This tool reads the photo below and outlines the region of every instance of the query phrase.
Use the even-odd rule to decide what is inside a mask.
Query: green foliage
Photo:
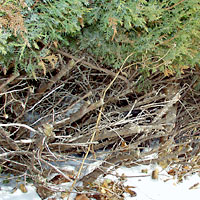
[[[132,63],[137,63],[140,71],[149,74],[147,71],[152,72],[161,71],[167,75],[174,74],[183,70],[184,66],[193,66],[200,61],[200,55],[199,51],[200,45],[199,39],[200,35],[200,6],[198,0],[185,1],[171,0],[165,0],[161,1],[157,0],[151,0],[147,1],[143,0],[132,0],[127,1],[123,0],[112,0],[114,1],[97,0],[90,4],[91,12],[87,13],[84,18],[85,22],[85,28],[83,29],[83,33],[76,38],[73,48],[77,50],[77,40],[79,41],[78,46],[79,50],[87,50],[90,54],[94,55],[105,63],[114,67],[119,67],[127,56],[133,52]]]
[[[140,72],[147,75],[160,71],[167,75],[171,75],[182,72],[189,67],[191,67],[200,62],[200,23],[200,7],[199,0],[182,1],[176,0],[92,0],[20,0],[16,1],[12,0],[8,0],[0,4],[0,64],[6,69],[11,65],[15,67],[15,70],[22,69],[31,74],[39,67],[43,69],[45,74],[46,63],[51,63],[52,67],[56,65],[56,59],[53,60],[48,58],[55,56],[49,50],[52,45],[57,46],[67,47],[73,52],[83,51],[87,52],[103,63],[116,68],[120,67],[127,56],[134,53],[128,63],[137,63],[137,67]]]
[[[7,45],[8,38],[12,35],[9,33],[5,33],[7,32],[3,33],[2,34],[2,30],[0,30],[0,51],[1,55],[6,55],[7,51],[7,47],[8,43]]]
[[[43,62],[43,59],[48,56],[52,56],[51,52],[48,50],[52,44],[56,44],[59,42],[65,45],[69,44],[68,40],[66,36],[72,36],[81,31],[81,26],[80,19],[84,13],[88,11],[87,4],[87,0],[42,0],[44,1],[22,0],[14,1],[10,0],[0,4],[0,48],[1,58],[0,63],[4,68],[8,68],[11,65],[15,66],[15,70],[22,69],[29,73],[33,72],[36,68],[40,67],[39,63]]]
[[[6,179],[2,181],[3,184],[7,184],[10,183],[10,180]]]

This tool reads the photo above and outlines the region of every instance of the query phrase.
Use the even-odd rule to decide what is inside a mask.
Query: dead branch
[[[15,79],[21,74],[17,73],[12,75],[1,85],[0,86],[0,92],[4,90],[5,87]]]
[[[188,163],[196,169],[199,165],[199,133],[200,129],[199,104],[199,93],[193,88],[195,84],[191,84],[192,77],[186,73],[184,82],[180,79],[175,81],[170,78],[152,80],[153,92],[138,92],[137,87],[138,74],[131,68],[126,71],[127,77],[131,77],[131,81],[122,76],[122,70],[116,73],[96,67],[91,64],[73,57],[69,54],[65,56],[75,60],[74,66],[79,63],[87,68],[72,67],[68,69],[60,59],[61,68],[59,73],[55,74],[51,80],[46,79],[47,84],[38,78],[37,82],[28,78],[16,79],[19,83],[4,91],[5,87],[14,83],[8,81],[1,94],[0,123],[0,157],[4,169],[18,173],[24,173],[28,170],[33,180],[38,183],[38,177],[45,181],[45,187],[50,188],[52,184],[45,178],[55,172],[63,177],[63,173],[67,176],[67,180],[72,182],[73,178],[68,177],[63,170],[54,163],[59,161],[64,162],[68,160],[75,162],[80,170],[75,181],[91,182],[100,175],[107,173],[109,168],[114,168],[121,165],[130,166],[137,164],[146,164],[141,160],[146,156],[156,153],[160,156],[156,159],[149,159],[146,163],[166,161],[168,165]],[[101,160],[102,164],[85,177],[78,178],[82,169],[88,166],[89,161],[88,154],[98,155],[97,150],[101,150],[102,154]],[[38,88],[37,92],[45,91],[45,93],[34,93],[30,88]],[[82,154],[86,156],[84,162],[80,165]],[[188,87],[178,88],[179,82],[181,86],[188,83]],[[111,156],[102,159],[108,152]],[[128,81],[132,83],[127,88]],[[52,76],[50,71],[47,77]],[[12,169],[8,166],[12,163]]]
[[[47,90],[53,86],[53,84],[54,84],[64,76],[75,66],[75,64],[73,60],[72,60],[66,65],[62,65],[60,72],[55,76],[51,78],[48,84],[42,84],[36,92],[40,97],[46,90]]]
[[[160,111],[158,115],[154,118],[153,123],[157,122],[159,120],[168,112],[169,108],[171,108],[174,104],[178,102],[180,98],[180,93],[177,93],[172,99],[172,100],[168,102],[164,108]]]
[[[12,126],[17,127],[15,126],[20,127],[22,127],[27,129],[31,131],[36,133],[38,131],[25,124],[15,123],[8,123],[6,124],[0,124],[0,127],[14,127]]]
[[[90,68],[100,71],[102,71],[107,74],[113,77],[117,76],[115,75],[117,74],[107,69],[99,67],[97,67],[90,63],[86,61],[82,61],[84,60],[80,61],[82,65],[83,65]],[[56,50],[56,51],[64,56],[72,59],[76,61],[78,61],[81,59],[74,57],[76,56],[73,56],[70,54],[66,52],[64,52],[60,50]],[[128,80],[123,76],[119,75],[118,78],[122,79],[127,85],[127,89],[130,84]]]
[[[1,138],[5,140],[11,149],[16,151],[20,150],[19,146],[17,145],[13,139],[11,139],[9,135],[11,135],[9,133],[4,130],[4,129],[0,127],[0,136],[3,137]]]
[[[88,102],[85,102],[77,112],[72,114],[69,118],[63,120],[55,123],[54,127],[57,128],[62,127],[64,125],[70,124],[80,119],[85,115],[90,112],[97,109],[98,108],[103,105],[103,101],[101,100],[95,103],[90,105]]]

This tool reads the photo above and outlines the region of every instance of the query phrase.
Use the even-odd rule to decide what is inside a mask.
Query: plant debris
[[[84,185],[91,184],[101,175],[107,174],[110,168],[114,169],[123,165],[129,167],[139,164],[157,163],[164,168],[171,166],[172,168],[168,173],[173,176],[178,176],[180,180],[185,176],[199,170],[200,135],[199,130],[200,123],[199,114],[199,92],[193,88],[195,82],[190,74],[185,73],[182,78],[151,78],[151,92],[139,91],[137,83],[139,79],[138,74],[131,72],[131,68],[124,69],[124,73],[120,75],[120,70],[115,72],[96,67],[92,64],[85,67],[89,61],[84,64],[75,63],[63,57],[59,69],[47,70],[45,78],[40,78],[37,74],[37,81],[20,74],[11,76],[1,80],[0,106],[0,158],[2,171],[17,174],[23,174],[28,171],[28,175],[35,183],[41,196],[53,193],[60,190],[51,188],[65,182],[83,181]],[[133,196],[137,195],[132,189],[113,182],[105,182],[98,185],[90,186],[107,199],[112,198],[117,194],[117,198],[123,199],[123,193],[127,192]],[[66,171],[59,164],[71,161],[77,161],[77,171]],[[99,166],[85,175],[80,174],[82,170],[87,168],[88,163],[93,162],[99,160]],[[152,173],[152,179],[158,179],[158,174],[156,170]],[[47,178],[54,173],[58,174],[51,181]],[[157,158],[147,158],[153,154],[157,154]],[[50,192],[42,192],[46,189]]]

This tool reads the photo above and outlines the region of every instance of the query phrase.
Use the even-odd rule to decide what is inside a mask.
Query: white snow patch
[[[137,197],[130,197],[129,194],[125,194],[125,200],[165,200],[174,199],[189,200],[187,199],[197,200],[199,199],[200,191],[200,178],[198,174],[190,175],[180,183],[174,178],[168,174],[167,174],[166,170],[162,170],[159,166],[153,165],[141,165],[130,168],[121,167],[115,171],[119,176],[123,174],[129,177],[124,181],[124,185],[133,186],[132,190],[137,193]],[[12,191],[15,186],[16,188],[16,184],[13,180],[8,184],[2,184],[2,178],[0,178],[0,200],[29,200],[27,199],[34,200],[41,200],[36,191],[35,187],[31,184],[26,185],[28,192],[23,194],[18,188],[13,194]],[[151,179],[151,172],[157,168],[159,171],[158,180]],[[108,179],[117,180],[116,176],[112,175],[108,175],[104,178]],[[196,189],[188,189],[192,186],[197,183],[199,183]],[[64,187],[70,188],[71,184],[72,183],[63,184]],[[75,199],[75,193],[70,195],[70,200]],[[147,169],[147,174],[141,172],[142,169]],[[92,163],[92,168],[94,167],[94,163]],[[115,174],[115,172],[111,173]]]

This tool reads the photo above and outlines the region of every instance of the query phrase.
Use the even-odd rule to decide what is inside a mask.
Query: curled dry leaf
[[[176,174],[176,170],[172,169],[167,172],[169,175],[175,176]]]
[[[159,170],[157,169],[155,169],[152,173],[152,179],[158,179]]]
[[[57,175],[50,180],[50,182],[57,185],[63,183],[69,182],[70,181],[61,175],[59,174]],[[66,174],[66,176],[69,176],[72,180],[73,178],[73,176],[69,174]]]
[[[53,195],[54,191],[53,191],[46,187],[42,185],[38,185],[36,191],[41,198],[42,199],[48,198],[49,196]]]
[[[24,184],[20,184],[19,187],[19,188],[23,193],[27,193],[28,192]]]
[[[78,194],[75,199],[76,200],[91,200],[84,194]]]
[[[47,72],[45,64],[42,60],[37,64],[42,67],[44,76],[46,75],[46,70]]]
[[[130,186],[126,186],[125,188],[125,192],[129,193],[131,197],[133,197],[137,196],[137,193],[129,188],[132,188]]]
[[[124,152],[127,151],[128,151],[128,144],[127,146],[126,142],[122,141],[121,146]]]

